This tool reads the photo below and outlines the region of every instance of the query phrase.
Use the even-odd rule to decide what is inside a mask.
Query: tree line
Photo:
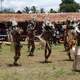
[[[29,13],[27,14],[32,13],[45,13],[46,12],[44,8],[37,9],[37,7],[36,6],[32,6],[31,8],[27,6],[22,10],[17,10],[16,13]],[[1,11],[0,12],[5,13],[15,13],[15,10],[12,8],[5,8]],[[52,8],[47,12],[50,13],[57,13],[57,11],[56,11]]]
[[[52,8],[48,10],[48,13],[52,13],[63,12],[80,12],[80,3],[78,3],[74,0],[61,0],[61,3],[60,3],[58,11],[57,11]],[[46,12],[44,8],[37,9],[37,7],[35,6],[30,7],[26,6],[23,10],[18,10],[17,13],[45,13]],[[2,12],[9,13],[14,13],[16,11],[14,9],[10,8],[5,8],[5,10],[4,8]]]

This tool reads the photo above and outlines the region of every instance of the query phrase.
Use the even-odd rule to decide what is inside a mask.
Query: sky
[[[18,10],[23,10],[26,6],[30,7],[34,5],[35,6],[39,9],[40,8],[45,8],[43,9],[47,10],[51,8],[55,9],[53,10],[58,10],[59,6],[59,5],[61,2],[61,0],[4,0],[3,3],[3,7],[6,8],[12,8],[17,11]],[[79,3],[80,3],[80,0],[74,0]]]

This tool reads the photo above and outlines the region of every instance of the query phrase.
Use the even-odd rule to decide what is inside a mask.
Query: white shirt
[[[73,26],[75,28],[79,25],[76,23],[74,23]]]
[[[80,33],[80,29],[79,31],[78,27],[75,27],[75,31],[79,33]]]
[[[14,19],[12,22],[12,26],[16,26],[18,24]]]

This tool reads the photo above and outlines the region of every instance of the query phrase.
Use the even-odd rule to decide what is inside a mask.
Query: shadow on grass
[[[72,69],[72,72],[79,73],[80,73],[80,70],[76,70]]]
[[[7,64],[8,67],[19,67],[23,65],[20,64],[14,64],[16,65],[12,64]]]
[[[65,59],[61,61],[75,61],[73,59],[69,60],[70,59]]]
[[[45,64],[46,62],[46,64],[51,63],[53,62],[51,61],[39,61],[39,63]]]

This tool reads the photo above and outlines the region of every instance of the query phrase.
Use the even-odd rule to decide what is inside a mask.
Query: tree
[[[5,10],[4,8],[2,12],[5,13],[14,13],[15,12],[13,8],[5,8]]]
[[[37,11],[36,6],[32,6],[31,9],[32,13],[37,13]]]
[[[23,11],[23,12],[28,13],[30,12],[30,8],[26,6]]]
[[[16,13],[21,14],[22,13],[19,9]]]
[[[40,11],[40,13],[45,13],[44,8],[41,8]]]
[[[62,0],[62,3],[74,3],[74,0]]]
[[[56,11],[51,8],[49,11],[49,13],[56,13]]]
[[[4,0],[0,0],[0,6],[1,8],[0,12],[2,12],[3,8],[3,4],[2,4]]]
[[[62,12],[78,12],[80,7],[78,3],[77,3],[73,0],[62,0],[62,4],[61,2],[59,11]]]

